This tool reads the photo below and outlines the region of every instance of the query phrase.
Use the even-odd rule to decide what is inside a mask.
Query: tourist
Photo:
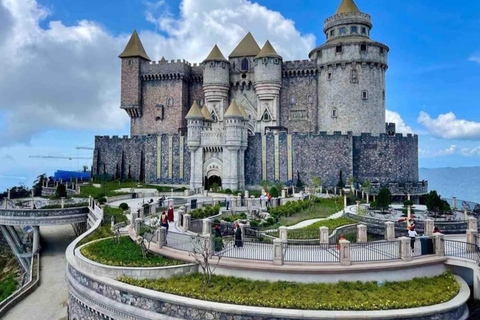
[[[271,201],[272,197],[270,193],[267,193],[267,207],[270,207],[271,205]]]
[[[226,208],[227,212],[229,209],[230,201],[231,199],[230,194],[231,193],[227,194],[226,199]]]
[[[433,233],[440,233],[440,231],[438,227],[434,227],[434,229]]]
[[[170,205],[168,211],[167,210],[168,214],[168,218],[169,222],[173,222],[174,220],[174,210],[173,205]]]
[[[217,223],[214,228],[214,249],[215,251],[219,251],[223,250],[224,244],[223,246],[223,241],[220,227]]]
[[[165,212],[166,211],[163,211],[160,217],[160,226],[166,228],[165,236],[167,236],[169,227],[169,223],[167,215]]]
[[[240,248],[238,247],[243,247],[242,234],[242,232],[239,223],[236,223],[235,226],[235,242],[234,247]]]
[[[408,231],[408,236],[410,237],[411,241],[411,246],[412,252],[414,252],[414,248],[416,239],[417,233],[415,230],[415,226],[413,224]]]

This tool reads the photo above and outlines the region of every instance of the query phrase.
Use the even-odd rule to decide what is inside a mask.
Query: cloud
[[[479,63],[480,65],[480,52],[478,52],[476,53],[471,55],[468,60],[474,62]]]
[[[446,149],[438,151],[435,155],[438,156],[442,156],[451,155],[455,154],[458,150],[458,147],[456,145],[452,145]]]
[[[455,114],[451,112],[444,114],[440,114],[436,119],[432,119],[428,113],[421,111],[417,120],[417,122],[421,124],[434,136],[446,139],[473,140],[480,140],[480,123],[476,122],[459,119],[457,119]]]
[[[6,154],[2,156],[1,155],[0,159],[11,162],[15,160],[10,154]]]
[[[480,156],[480,146],[472,148],[462,148],[460,152],[463,156],[469,157],[476,156]]]
[[[117,57],[126,44],[129,35],[114,36],[97,22],[82,20],[72,26],[66,26],[60,21],[49,21],[47,28],[40,25],[52,13],[39,5],[36,0],[0,0],[0,57],[2,64],[0,75],[0,145],[31,142],[32,137],[51,129],[79,130],[92,129],[118,130],[128,124],[128,116],[119,107],[120,92],[119,83],[120,64]],[[202,62],[214,44],[218,43],[226,57],[248,31],[252,32],[262,46],[265,40],[270,39],[277,51],[287,59],[306,59],[308,53],[315,45],[315,37],[311,35],[301,35],[292,21],[278,13],[258,4],[245,0],[183,0],[180,5],[180,14],[177,18],[170,13],[165,0],[146,4],[146,19],[157,26],[158,32],[140,31],[140,35],[150,57],[157,60],[164,56],[170,59],[186,59],[192,62]]]
[[[396,132],[401,133],[413,133],[413,131],[411,127],[407,125],[406,124],[402,118],[399,113],[393,111],[387,110],[386,111],[386,122],[389,123],[395,123],[396,125]]]

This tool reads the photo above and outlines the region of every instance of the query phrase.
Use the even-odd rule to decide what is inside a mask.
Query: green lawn
[[[111,220],[114,219],[115,223],[127,222],[128,218],[123,214],[123,210],[113,207],[105,206],[104,211],[104,217],[102,226],[101,226],[91,234],[79,242],[78,245],[79,246],[95,240],[106,238],[113,236],[113,232],[111,229]]]
[[[326,218],[337,212],[341,210],[343,205],[343,199],[339,198],[331,198],[327,199],[322,199],[311,208],[303,209],[292,215],[288,217],[287,216],[283,216],[279,218],[279,223],[284,226],[290,226],[306,220],[321,218]]]
[[[167,293],[210,301],[240,305],[291,309],[318,310],[384,310],[410,308],[426,306],[447,302],[457,295],[459,291],[459,286],[451,272],[432,278],[416,278],[410,281],[400,282],[387,282],[381,285],[374,282],[341,282],[337,284],[309,284],[286,282],[255,281],[231,277],[213,276],[211,285],[206,291],[202,293],[202,278],[201,274],[162,279],[138,280],[126,277],[118,278],[122,282],[141,287]]]
[[[148,254],[147,258],[143,257],[140,246],[135,243],[128,237],[121,237],[118,244],[114,239],[107,239],[92,243],[87,245],[81,249],[81,253],[90,260],[103,264],[114,266],[137,267],[149,267],[168,266],[184,264],[184,262],[169,259],[159,256],[151,254]]]
[[[356,223],[355,221],[344,217],[340,217],[342,218],[324,220],[320,221],[308,226],[301,228],[288,230],[288,238],[297,240],[314,239],[319,239],[320,234],[319,229],[321,227],[329,227],[329,234],[336,228],[342,226]],[[275,237],[279,237],[279,230],[275,230],[267,233],[269,235]]]

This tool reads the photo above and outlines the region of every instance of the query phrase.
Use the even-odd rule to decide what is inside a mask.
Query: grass
[[[185,262],[174,260],[151,254],[147,254],[147,259],[143,257],[140,246],[135,243],[128,237],[120,237],[118,244],[114,239],[110,238],[93,243],[87,245],[80,250],[82,254],[89,259],[102,264],[113,266],[136,267],[150,267],[169,266],[183,264]]]
[[[16,277],[19,269],[16,258],[10,248],[6,244],[0,246],[0,302],[8,298],[11,294],[17,290],[18,284]]]
[[[123,210],[122,209],[106,206],[104,208],[104,214],[103,225],[101,226],[91,234],[85,238],[81,240],[77,245],[80,246],[89,242],[100,239],[111,237],[113,236],[113,232],[111,229],[111,222],[114,218],[115,223],[127,222],[128,218],[123,214]]]
[[[355,221],[344,217],[340,217],[342,218],[323,220],[302,228],[288,230],[288,238],[297,240],[312,239],[319,239],[319,227],[329,227],[329,234],[335,229],[341,226],[357,223]],[[269,235],[275,237],[279,237],[279,230],[275,230],[267,233]]]
[[[102,196],[114,196],[128,194],[128,192],[118,192],[114,191],[123,188],[136,188],[141,183],[135,182],[126,182],[110,181],[108,182],[100,183],[102,187],[96,187],[91,184],[83,186],[82,185],[80,189],[81,193],[73,196],[75,197],[86,198],[90,196],[94,198],[98,198]]]
[[[343,199],[337,198],[330,198],[326,199],[321,199],[320,202],[314,204],[313,207],[302,210],[289,217],[283,216],[279,218],[279,223],[284,226],[291,226],[307,220],[321,218],[326,218],[334,214],[340,210],[342,205]]]
[[[17,282],[13,274],[9,274],[9,276],[1,281],[0,282],[0,302],[4,300],[9,297],[12,293],[16,291],[17,287]]]
[[[166,279],[158,279],[138,280],[120,276],[119,280],[125,283],[153,290],[203,300],[240,305],[277,308],[311,310],[348,310],[352,311],[365,310],[385,310],[411,308],[429,306],[449,301],[459,293],[459,285],[451,273],[446,273],[442,275],[430,278],[416,278],[412,280],[403,282],[386,282],[382,284],[375,282],[342,282],[335,284],[309,284],[285,282],[254,281],[232,277],[213,276],[211,285],[206,291],[202,293],[202,274],[197,274]]]

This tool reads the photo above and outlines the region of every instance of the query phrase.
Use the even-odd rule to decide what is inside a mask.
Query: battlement
[[[170,62],[164,61],[157,61],[144,64],[141,67],[141,76],[147,75],[158,74],[178,74],[182,76],[189,76],[192,68],[192,64],[185,60],[171,60]]]
[[[287,61],[283,62],[282,67],[282,69],[292,70],[295,69],[307,69],[316,68],[316,64],[315,61],[309,60],[296,60],[292,61]]]
[[[372,26],[371,20],[371,16],[368,14],[360,12],[352,12],[348,13],[336,14],[328,18],[324,22],[324,32],[329,29],[341,23],[363,23],[371,28]]]

